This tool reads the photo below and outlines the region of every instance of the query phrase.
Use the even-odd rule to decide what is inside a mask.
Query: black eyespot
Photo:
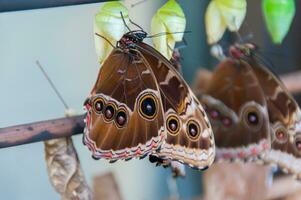
[[[155,98],[156,97],[152,95],[154,94],[147,93],[145,95],[140,98],[139,105],[139,111],[142,116],[147,119],[152,120],[156,116],[157,112],[157,102]]]
[[[107,121],[111,121],[114,117],[116,105],[115,107],[113,104],[109,104],[105,107],[104,112],[104,116]]]
[[[241,121],[242,121],[244,126],[250,131],[254,133],[260,131],[260,130],[266,122],[265,120],[269,120],[267,118],[267,112],[266,108],[261,105],[260,104],[253,101],[252,101],[244,104],[241,109],[240,112],[239,116]]]
[[[180,123],[178,118],[174,115],[170,115],[167,120],[167,124],[166,125],[167,129],[170,134],[175,135],[179,132],[180,127]]]
[[[247,115],[247,120],[250,125],[257,125],[259,122],[259,118],[256,112],[249,112]]]
[[[101,114],[104,108],[105,104],[103,99],[101,98],[97,98],[94,100],[93,107],[94,111],[98,114]]]
[[[127,116],[126,112],[122,109],[123,110],[119,110],[116,115],[115,120],[116,123],[119,128],[121,128],[125,126],[127,122]]]
[[[200,128],[198,124],[194,120],[190,120],[187,124],[187,132],[189,137],[193,139],[197,139],[200,134]]]

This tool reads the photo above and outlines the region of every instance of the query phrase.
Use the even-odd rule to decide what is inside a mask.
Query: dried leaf
[[[75,149],[71,137],[66,137],[68,138],[63,138],[50,140],[44,142],[45,146],[45,156],[47,167],[48,174],[51,182],[56,191],[61,194],[61,198],[64,200],[92,200],[92,195],[90,190],[85,180],[84,175],[81,169],[76,150]]]

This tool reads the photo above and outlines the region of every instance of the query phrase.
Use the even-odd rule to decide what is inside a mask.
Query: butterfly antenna
[[[191,31],[185,31],[181,32],[162,32],[152,35],[146,37],[146,38],[150,38],[157,37],[165,35],[177,34],[184,33],[191,33]]]
[[[129,31],[131,31],[131,30],[126,23],[122,12],[120,12],[121,16],[122,19],[124,24]]]
[[[39,61],[37,59],[36,63],[39,68],[43,74],[46,79],[47,80],[54,91],[64,106],[67,111],[69,109],[69,107],[56,87],[46,72],[43,68]]]
[[[133,4],[131,4],[131,8],[132,8],[138,5],[147,1],[148,0],[142,0],[140,1],[139,1]]]
[[[276,74],[273,70],[277,69],[275,68],[277,67],[273,64],[272,60],[265,56],[261,53],[258,51],[256,51],[254,55],[254,57],[268,68],[274,73]]]
[[[173,52],[173,48],[168,44],[167,45],[168,49],[172,52]]]
[[[94,34],[100,37],[110,44],[114,49],[116,48],[108,39],[101,35],[97,33]]]
[[[129,18],[130,23],[131,23],[136,26],[141,30],[143,30],[143,28],[142,27],[135,23],[130,19]]]

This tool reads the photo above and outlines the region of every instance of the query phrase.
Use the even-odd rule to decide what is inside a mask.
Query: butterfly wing
[[[217,158],[221,159],[230,160],[234,159],[241,160],[252,160],[263,154],[270,147],[269,134],[269,127],[266,101],[261,87],[250,66],[246,62],[232,59],[226,59],[219,64],[213,74],[208,84],[198,96],[201,102],[205,107],[214,131],[214,135],[217,148]]]
[[[110,55],[104,63],[101,69],[96,83],[89,98],[85,105],[87,109],[86,126],[84,137],[84,142],[93,153],[93,157],[97,159],[104,158],[113,161],[120,159],[129,159],[135,157],[143,157],[160,147],[165,137],[164,126],[164,117],[159,89],[155,79],[149,69],[141,58],[131,53],[126,53],[116,48]]]
[[[253,69],[261,85],[266,97],[268,109],[271,131],[272,145],[272,149],[265,158],[267,161],[276,163],[281,168],[298,175],[299,178],[301,178],[301,116],[300,108],[294,99],[289,93],[281,81],[270,71],[265,67],[258,62],[255,58],[249,58],[248,62],[249,62]]]
[[[213,162],[215,155],[215,149],[213,133],[207,116],[201,105],[194,95],[189,87],[184,80],[165,57],[164,57],[147,44],[141,43],[138,47],[141,52],[150,65],[150,67],[156,78],[160,91],[163,107],[167,133],[167,138],[156,155],[160,158],[171,160],[179,161],[188,165],[194,168],[203,169],[208,167]]]

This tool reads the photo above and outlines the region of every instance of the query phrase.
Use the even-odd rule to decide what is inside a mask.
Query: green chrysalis
[[[281,44],[284,38],[287,34],[290,28],[293,18],[295,14],[295,4],[294,0],[263,0],[262,5],[263,12],[268,31],[271,37],[272,37],[272,41],[276,44]]]

